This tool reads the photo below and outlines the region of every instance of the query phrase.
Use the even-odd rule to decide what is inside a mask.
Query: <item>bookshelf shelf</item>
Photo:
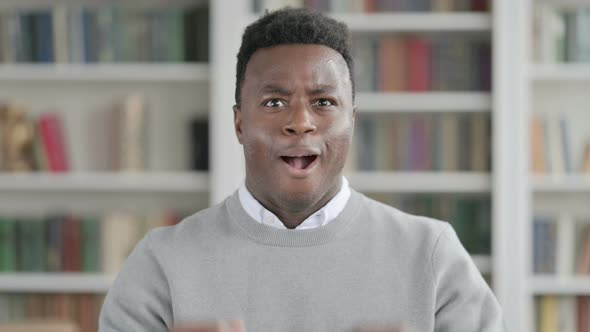
[[[574,175],[552,176],[534,176],[532,180],[533,190],[536,192],[583,192],[590,193],[590,175]]]
[[[2,273],[0,276],[0,292],[20,292],[31,293],[35,292],[48,293],[106,293],[114,280],[114,276],[104,274],[96,273],[91,274],[87,273]]]
[[[125,192],[164,192],[185,193],[206,192],[209,188],[209,175],[205,172],[187,172],[169,173],[165,172],[121,173],[85,173],[55,174],[32,173],[28,174],[12,174],[8,173],[0,174],[0,191],[17,192],[83,192],[87,193],[98,192]]]
[[[414,93],[369,93],[363,92],[356,95],[356,103],[360,112],[447,112],[489,112],[492,107],[492,101],[490,93],[478,92],[436,92]]]
[[[581,81],[590,82],[590,64],[555,64],[553,65],[532,65],[530,69],[530,78],[534,81]]]
[[[374,172],[358,172],[346,175],[352,187],[359,191],[372,192],[397,193],[485,193],[491,191],[491,177],[488,173],[465,172]]]
[[[449,31],[458,32],[463,31],[468,32],[487,31],[491,31],[492,25],[491,15],[482,13],[470,13],[459,12],[455,13],[353,13],[349,14],[341,13],[330,14],[336,19],[345,22],[353,32],[404,32],[408,31],[417,32],[431,32]],[[253,14],[249,19],[249,23],[255,21],[260,15]]]
[[[531,279],[530,288],[531,295],[543,295],[547,294],[566,295],[590,295],[590,276],[582,277],[572,277],[562,278],[554,276],[536,276]]]
[[[122,63],[120,64],[8,64],[0,65],[0,82],[5,81],[9,82],[16,81],[106,81],[131,82],[139,81],[176,82],[200,82],[209,80],[209,66],[203,63],[187,64],[164,64]]]

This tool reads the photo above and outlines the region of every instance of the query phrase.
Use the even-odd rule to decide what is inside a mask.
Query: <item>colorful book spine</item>
[[[408,91],[412,91],[417,92],[430,90],[430,83],[431,79],[430,74],[431,70],[430,65],[431,61],[431,47],[430,42],[423,38],[413,37],[408,40],[407,45],[408,54],[407,59],[408,67],[408,86],[407,84]]]
[[[54,113],[46,113],[39,116],[38,125],[44,148],[45,156],[47,157],[48,165],[48,170],[51,172],[65,172],[69,170],[69,165],[68,158],[66,153],[67,149],[65,145],[64,133],[60,116]]]
[[[0,272],[16,271],[17,269],[16,259],[17,255],[17,241],[16,224],[15,220],[10,218],[0,217]]]
[[[62,224],[63,240],[62,254],[63,270],[71,272],[78,272],[82,270],[82,233],[80,221],[77,217],[71,215],[65,217]]]
[[[54,62],[54,49],[53,34],[54,36],[52,15],[51,11],[46,11],[35,14],[33,18],[34,22],[34,32],[36,44],[34,48],[34,61],[44,63]]]

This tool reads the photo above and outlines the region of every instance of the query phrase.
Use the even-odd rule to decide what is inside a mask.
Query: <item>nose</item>
[[[314,124],[313,115],[311,114],[312,110],[305,106],[301,105],[302,106],[297,106],[290,110],[290,115],[287,123],[283,127],[283,133],[287,135],[300,135],[308,133],[312,133],[316,131],[316,125]]]

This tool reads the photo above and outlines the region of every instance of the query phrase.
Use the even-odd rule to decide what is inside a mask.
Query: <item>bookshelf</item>
[[[530,72],[531,80],[538,82],[548,82],[552,81],[571,82],[581,81],[582,82],[586,82],[590,81],[590,66],[582,64],[535,64],[531,65]]]
[[[549,294],[554,295],[568,295],[573,296],[590,295],[590,278],[585,277],[571,278],[556,278],[552,276],[535,276],[530,283],[530,291],[532,295],[545,295]]]
[[[34,255],[47,258],[62,254],[58,268],[46,266],[25,266],[24,249],[18,246],[15,255],[19,270],[12,268],[4,255],[0,262],[0,325],[7,319],[26,319],[26,313],[31,317],[41,317],[43,311],[29,312],[40,301],[51,307],[79,307],[86,311],[86,324],[72,313],[60,318],[77,320],[83,331],[96,331],[95,323],[102,298],[115,278],[115,272],[100,258],[98,264],[109,272],[101,272],[101,267],[89,269],[90,257],[71,258],[72,246],[80,245],[79,255],[96,254],[126,257],[130,246],[150,227],[170,223],[172,218],[188,215],[208,206],[211,200],[211,175],[208,170],[194,168],[194,144],[190,124],[194,121],[210,121],[211,105],[209,96],[216,67],[199,55],[191,54],[188,40],[183,54],[178,43],[183,38],[174,33],[156,41],[166,53],[158,52],[155,46],[144,55],[145,45],[136,43],[127,29],[133,24],[141,29],[151,29],[153,21],[146,22],[146,15],[162,24],[189,24],[189,8],[209,8],[209,1],[183,0],[167,3],[165,15],[156,9],[165,5],[156,1],[121,4],[63,0],[31,1],[3,1],[0,10],[0,104],[23,107],[29,119],[38,119],[47,114],[56,114],[61,122],[69,166],[66,172],[52,172],[46,169],[23,173],[0,171],[0,234],[19,222],[19,243],[27,236],[48,235],[43,241],[46,251]],[[143,170],[124,171],[111,165],[112,151],[105,150],[107,139],[118,134],[114,119],[115,110],[128,100],[129,96],[139,96],[145,104]],[[25,27],[23,15],[54,15],[53,33],[44,36],[67,49],[56,52],[53,61],[19,61],[7,46],[5,23],[15,24],[15,19]],[[118,23],[109,28],[111,34],[117,27],[121,38],[128,38],[123,50],[110,49],[103,44],[103,51],[92,50],[89,36],[76,42],[64,37],[64,31],[90,31],[96,34],[107,32],[92,30],[91,15],[106,17]],[[90,238],[85,223],[95,217],[94,242],[84,245]],[[57,250],[50,238],[55,231],[63,234],[62,248]],[[42,230],[24,235],[24,223],[44,225]],[[89,21],[78,29],[64,29],[64,14],[68,23]],[[203,48],[199,38],[200,50],[211,52],[212,45]],[[130,12],[134,13],[132,24],[125,20]],[[79,237],[72,237],[71,232],[79,232]],[[76,259],[75,266],[65,267]],[[109,241],[102,243],[103,234]],[[5,251],[5,237],[1,245]]]
[[[590,179],[588,171],[584,167],[584,150],[590,130],[586,109],[590,75],[589,58],[583,58],[583,40],[588,40],[588,30],[580,30],[583,18],[582,10],[588,11],[588,5],[580,1],[536,1],[528,0],[518,6],[523,18],[517,38],[525,45],[519,64],[524,70],[519,80],[521,84],[522,114],[532,120],[521,127],[526,143],[520,151],[527,156],[529,179],[521,184],[529,202],[521,223],[526,226],[520,228],[526,270],[520,272],[519,278],[525,291],[521,293],[524,307],[520,323],[523,331],[587,330],[584,307],[590,294],[588,274],[584,267],[584,256],[587,251],[585,238],[587,221],[589,217]],[[539,271],[540,266],[548,263],[549,271]],[[544,163],[539,163],[541,153],[547,157]],[[539,132],[545,141],[539,145]]]
[[[34,81],[87,82],[184,82],[192,83],[207,82],[209,78],[209,69],[206,63],[194,64],[148,64],[143,63],[125,64],[36,64],[0,65],[0,81]]]
[[[93,167],[86,154],[77,164],[80,171],[62,175],[42,174],[0,174],[0,207],[4,213],[30,213],[41,215],[56,208],[78,213],[108,211],[122,205],[132,209],[169,207],[190,211],[221,201],[235,190],[244,177],[243,153],[233,131],[233,91],[235,75],[235,59],[244,27],[255,19],[250,1],[215,0],[209,2],[210,42],[208,63],[179,64],[134,62],[122,64],[62,64],[58,65],[16,64],[0,65],[0,100],[11,99],[24,100],[32,113],[41,112],[49,106],[60,109],[74,122],[83,109],[104,109],[106,101],[128,93],[140,93],[149,96],[156,126],[147,131],[152,145],[148,154],[149,173],[123,174]],[[524,3],[507,0],[492,0],[490,13],[448,12],[333,13],[335,17],[349,24],[355,36],[396,34],[432,36],[442,34],[483,38],[492,42],[493,81],[491,91],[474,91],[372,92],[360,91],[357,95],[358,115],[437,114],[490,115],[492,132],[491,151],[492,166],[490,171],[360,171],[347,174],[352,187],[361,191],[394,194],[426,193],[452,195],[475,195],[489,197],[492,203],[492,255],[472,255],[481,273],[491,275],[493,289],[504,308],[509,331],[533,331],[527,327],[532,320],[530,276],[526,272],[530,252],[528,199],[532,190],[527,181],[527,114],[526,90],[530,85],[524,67],[524,28],[522,19],[529,12]],[[104,293],[112,281],[112,275],[81,273],[23,273],[0,274],[0,292],[39,293]],[[177,136],[178,128],[195,116],[209,119],[209,172],[187,170],[188,159],[186,142]],[[40,0],[14,1],[0,4],[0,10],[47,3]],[[539,187],[558,186],[544,181]],[[52,0],[52,3],[70,3],[74,1]],[[77,131],[75,137],[84,137],[84,131]],[[183,146],[176,152],[169,146]],[[572,75],[579,75],[578,70],[572,70]],[[540,68],[535,75],[542,77]]]
[[[533,177],[532,188],[534,192],[541,193],[590,193],[590,177],[586,175],[570,175],[558,177],[537,175]]]
[[[4,273],[0,275],[0,291],[14,293],[103,293],[107,292],[115,277],[114,275],[81,273],[47,273],[43,274],[27,273]]]
[[[149,192],[162,193],[194,193],[207,192],[209,187],[208,173],[204,172],[153,172],[148,174],[142,173],[97,173],[46,174],[30,174],[0,175],[0,191],[37,192],[47,192],[98,193],[105,192],[117,194]]]
[[[485,173],[463,172],[384,172],[377,171],[373,172],[355,172],[347,175],[350,185],[357,190],[365,192],[392,193],[489,193],[491,190],[491,180],[490,175]]]

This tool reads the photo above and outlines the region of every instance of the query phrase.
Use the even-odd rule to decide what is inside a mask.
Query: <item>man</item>
[[[189,217],[177,226],[153,230],[135,248],[108,294],[100,317],[100,332],[167,331],[176,327],[176,331],[222,331],[218,324],[206,326],[207,322],[234,321],[225,330],[257,332],[346,331],[367,327],[395,327],[402,323],[412,331],[463,332],[503,330],[501,311],[492,293],[449,225],[444,222],[410,215],[372,200],[349,188],[342,171],[352,138],[355,115],[352,64],[348,31],[344,25],[322,15],[298,9],[286,9],[267,14],[246,29],[238,56],[234,124],[238,140],[243,145],[246,164],[246,181],[237,192],[222,203]]]

